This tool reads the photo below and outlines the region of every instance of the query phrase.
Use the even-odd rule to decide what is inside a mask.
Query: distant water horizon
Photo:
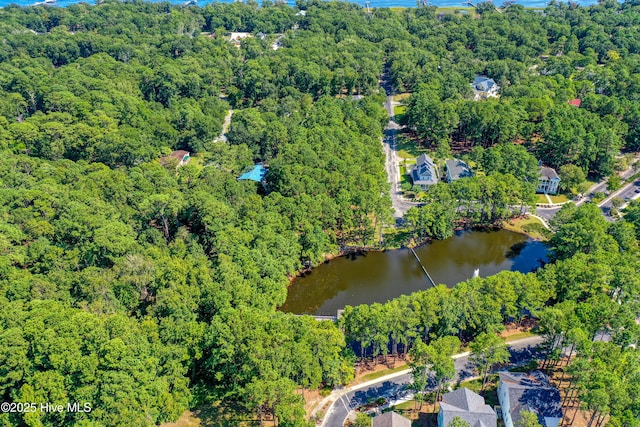
[[[402,7],[412,8],[417,7],[417,0],[370,0],[370,8],[377,8]],[[439,7],[456,7],[465,8],[470,7],[460,0],[429,0],[428,4]],[[33,6],[38,0],[0,0],[0,7],[3,7],[14,4],[22,7]],[[544,8],[547,4],[549,0],[522,0],[515,3],[528,8]],[[95,4],[95,1],[67,0],[57,0],[55,6],[60,7],[64,7],[79,3]],[[221,0],[198,0],[198,6],[202,6],[213,3],[231,3],[235,0],[219,1]],[[597,3],[597,0],[578,0],[574,2],[582,6],[589,6]],[[170,3],[177,4],[184,4],[185,0],[169,0]],[[352,1],[364,7],[365,5],[365,0]],[[290,6],[295,6],[295,0],[286,0]],[[497,0],[493,2],[499,6],[505,1]],[[160,1],[153,0],[149,2],[155,3]]]

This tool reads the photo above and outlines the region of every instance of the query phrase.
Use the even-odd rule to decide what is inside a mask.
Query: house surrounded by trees
[[[503,372],[499,373],[500,380],[498,388],[498,397],[502,410],[505,427],[513,427],[519,425],[524,412],[530,412],[537,415],[541,427],[558,427],[562,418],[561,400],[559,391],[551,385],[547,376],[541,372],[536,371],[532,373],[517,373]]]
[[[438,427],[447,427],[456,416],[470,425],[470,427],[496,427],[497,423],[497,416],[494,410],[490,406],[486,404],[484,398],[476,393],[466,388],[461,388],[443,395],[438,416]]]
[[[177,159],[178,163],[177,163],[176,167],[184,166],[189,162],[190,158],[190,153],[185,150],[176,150],[169,155],[161,158],[160,160],[162,164],[166,164],[172,159]]]
[[[536,190],[537,193],[552,194],[556,194],[558,191],[560,179],[557,173],[553,168],[544,166],[540,166],[539,173],[539,179],[538,186]]]
[[[473,173],[471,169],[464,161],[457,159],[448,159],[445,163],[445,169],[446,173],[445,180],[450,183],[461,178],[472,177]]]
[[[428,190],[428,188],[438,182],[438,175],[432,159],[427,154],[422,154],[417,159],[417,163],[412,169],[410,174],[413,182],[413,185],[418,186],[423,190]]]
[[[476,100],[482,99],[486,99],[490,97],[497,97],[498,93],[499,87],[493,79],[483,76],[476,76],[472,85]]]

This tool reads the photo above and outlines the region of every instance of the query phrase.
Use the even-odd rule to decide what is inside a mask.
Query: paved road
[[[536,215],[541,217],[544,218],[547,223],[560,211],[561,207],[555,207],[553,208],[536,208],[535,211]]]
[[[640,178],[626,184],[620,189],[612,193],[597,205],[601,208],[604,217],[610,222],[616,220],[610,215],[612,206],[611,201],[615,198],[619,198],[625,201],[621,208],[626,207],[628,201],[640,198]],[[597,192],[602,192],[606,191],[607,181],[602,181],[589,188],[587,196],[574,203],[578,206],[584,203],[591,201],[591,195]],[[548,223],[557,213],[562,207],[545,208],[537,207],[536,214],[545,219]],[[628,179],[635,173],[633,168],[631,167],[620,174],[621,178],[624,180]]]
[[[397,153],[397,142],[396,135],[401,126],[395,122],[393,107],[394,107],[394,102],[392,98],[392,89],[389,84],[387,75],[385,74],[382,79],[380,84],[385,90],[388,95],[385,105],[390,118],[384,133],[383,146],[386,158],[385,166],[387,173],[388,181],[391,185],[391,190],[390,194],[395,217],[397,222],[411,207],[420,205],[419,203],[411,202],[402,197],[401,182],[401,176],[399,170],[399,159]]]
[[[382,378],[377,382],[365,386],[359,389],[347,392],[334,402],[328,410],[323,422],[322,427],[342,427],[351,410],[366,403],[371,399],[382,397],[396,399],[408,393],[408,385],[412,382],[411,374],[398,372],[398,376]],[[514,365],[526,363],[537,356],[534,347],[543,341],[541,337],[536,336],[514,341],[508,345],[511,355],[510,364]],[[474,376],[474,369],[469,356],[465,355],[454,360],[457,374],[455,381],[463,380]]]
[[[625,208],[629,201],[640,197],[640,178],[625,185],[620,189],[614,192],[600,203],[598,205],[601,209],[607,220],[612,221],[616,220],[611,215],[612,201],[617,198],[623,200],[623,204],[620,208]]]

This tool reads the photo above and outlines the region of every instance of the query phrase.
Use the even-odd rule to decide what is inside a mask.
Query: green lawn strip
[[[551,195],[549,196],[551,199],[553,203],[561,203],[568,202],[569,200],[569,199],[566,195],[562,194],[558,194],[560,195]]]
[[[411,94],[409,93],[404,93],[400,94],[394,95],[393,94],[392,99],[395,102],[400,102],[409,97],[410,97]]]
[[[522,332],[511,335],[505,338],[505,342],[510,342],[525,338],[536,336],[537,335],[531,332],[527,331],[526,332]]]
[[[397,372],[405,370],[410,368],[406,365],[402,365],[391,369],[387,369],[375,372],[365,375],[358,380],[358,383],[369,381]]]

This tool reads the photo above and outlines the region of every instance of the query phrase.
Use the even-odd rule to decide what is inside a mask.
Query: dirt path
[[[234,112],[234,110],[230,109],[227,113],[224,120],[222,129],[221,133],[218,138],[216,138],[217,143],[218,142],[227,142],[227,137],[226,135],[229,129],[231,122],[231,118]]]

